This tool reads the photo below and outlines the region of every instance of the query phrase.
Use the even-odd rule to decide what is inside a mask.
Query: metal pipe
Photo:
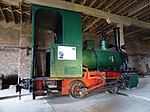
[[[114,28],[114,34],[115,40],[116,50],[120,51],[120,29],[121,28],[118,27]]]

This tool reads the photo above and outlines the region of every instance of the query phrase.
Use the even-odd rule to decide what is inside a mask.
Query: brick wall
[[[29,53],[27,49],[7,48],[0,48],[0,73],[4,74],[5,76],[10,75],[18,74],[20,76],[29,77],[30,70],[31,56],[31,52],[29,49]],[[0,23],[0,45],[14,45],[27,46],[31,46],[30,35],[31,37],[31,25],[26,23],[25,23],[21,25],[20,24],[8,23],[7,24],[2,21]]]
[[[144,41],[142,41],[138,39],[130,39],[125,38],[125,43],[127,48],[126,51],[128,55],[129,53],[129,61],[128,66],[132,68],[134,68],[138,70],[140,70],[144,73],[146,74],[150,74],[150,40]],[[99,35],[93,35],[86,33],[84,33],[83,36],[83,41],[86,40],[91,39],[95,41],[96,43],[96,47],[99,48],[99,42],[101,39]],[[115,43],[114,41],[114,37],[108,37],[110,38],[106,38],[109,42],[114,44]]]
[[[1,73],[5,75],[17,74],[22,77],[29,77],[30,73],[31,55],[31,50],[23,49],[15,49],[9,48],[6,49],[0,48],[0,73]],[[0,45],[16,45],[27,46],[31,46],[31,24],[27,23],[21,24],[23,25],[17,24],[17,25],[13,23],[7,23],[7,24],[2,21],[0,23]],[[150,53],[150,49],[149,44],[150,46],[150,41],[130,40],[126,40],[127,50],[127,54],[133,54],[129,56],[129,65],[130,67],[134,67],[144,72],[147,72],[146,64],[148,64],[149,67],[150,65],[150,56],[149,58]],[[99,44],[100,36],[88,34],[89,33],[84,33],[83,36],[83,41],[85,40],[92,39],[96,41],[96,45],[98,48]],[[113,43],[113,39],[111,39],[112,44]],[[140,55],[142,54],[148,54],[146,55]],[[108,40],[110,39],[109,37]]]
[[[19,54],[18,56],[19,50],[17,49],[0,49],[0,73],[4,74],[5,75],[18,74],[18,60]],[[2,21],[0,23],[0,45],[17,45],[19,44],[19,40],[20,30],[19,25],[15,25],[14,23],[9,23],[7,24]]]
[[[144,73],[150,74],[149,72],[150,68],[149,69],[150,65],[150,40],[144,41],[138,40],[140,39],[126,39],[127,48],[127,52],[129,55],[129,66],[137,69],[142,71]]]
[[[30,72],[31,56],[31,50],[25,49],[21,49],[19,50],[19,54],[18,69],[18,75],[21,77],[28,77],[30,76]],[[21,27],[20,40],[19,45],[24,46],[31,46],[31,24],[27,23],[23,23]]]

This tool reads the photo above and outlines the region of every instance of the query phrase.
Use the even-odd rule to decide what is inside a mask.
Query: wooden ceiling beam
[[[102,26],[106,23],[101,22],[103,23],[101,23],[97,25],[92,29],[89,31],[89,32],[94,34],[100,26],[102,29],[101,25]]]
[[[127,37],[133,34],[144,30],[145,29],[138,29],[133,31],[132,31],[126,34],[125,33],[125,37]]]
[[[11,12],[13,20],[14,20],[15,24],[17,23],[16,20],[13,10],[13,6],[11,4],[10,6]]]
[[[115,3],[118,1],[116,0],[112,0],[106,7],[105,5],[105,10],[106,10],[110,7]],[[125,1],[126,0],[124,0],[124,1]]]
[[[103,0],[97,7],[96,5],[96,9],[98,9],[107,2],[107,0]]]
[[[144,37],[139,40],[145,41],[150,40],[150,36],[146,37]]]
[[[144,28],[150,29],[150,23],[145,22],[137,20],[127,17],[123,16],[119,16],[108,12],[105,12],[101,10],[99,10],[85,6],[84,6],[77,4],[67,2],[58,0],[41,0],[43,1],[39,0],[32,0],[32,2],[30,3],[41,5],[48,6],[52,6],[52,7],[64,9],[78,12],[81,12],[85,14],[100,18],[105,19],[106,19],[109,24],[113,23],[126,25],[129,26],[131,25]]]
[[[128,16],[130,16],[137,12],[141,10],[149,5],[150,5],[150,2],[146,1],[148,2],[144,2],[139,5],[135,8],[134,7],[134,11],[132,10],[129,12]]]
[[[93,33],[94,33],[96,29],[102,25],[103,23],[104,25],[103,21],[101,24],[96,25],[88,32]]]
[[[115,0],[113,1],[112,1],[109,5],[105,7],[105,11],[106,10],[117,1]],[[90,31],[91,32],[92,32],[97,29],[95,28]],[[115,10],[117,8],[116,6]],[[124,1],[125,1],[126,0],[124,0]],[[120,5],[121,5],[121,4],[120,3]]]
[[[139,0],[133,0],[128,3],[126,4],[128,5],[126,5],[115,13],[118,14],[120,13],[128,7],[138,1]]]
[[[150,6],[148,7],[144,7],[147,8],[139,12],[135,15],[134,14],[133,18],[138,18],[138,15],[139,17],[142,13],[143,14],[148,11],[149,13],[150,11]]]
[[[99,18],[96,19],[87,25],[85,29],[83,29],[83,32],[87,31],[87,30],[95,24],[101,19]]]
[[[74,1],[76,0],[71,0],[72,3],[76,2]]]
[[[110,8],[110,12],[112,12],[117,9],[128,1],[124,0],[122,0],[120,1],[115,5],[117,6],[114,6],[111,10]]]
[[[90,5],[89,7],[91,7],[95,4],[96,0],[94,0]],[[82,20],[83,23],[88,17],[89,16],[85,16]]]
[[[23,21],[23,14],[22,3],[19,4],[20,10],[20,22],[22,25]]]
[[[84,5],[85,4],[87,0],[83,0],[82,5]]]
[[[30,4],[31,2],[31,0],[0,0],[2,3],[11,4],[9,5],[18,6],[19,8],[19,4],[22,2],[23,3]]]
[[[114,23],[126,25],[131,25],[140,27],[145,28],[146,28],[150,29],[150,23],[148,23],[141,21],[130,18],[124,16],[120,16],[110,13],[99,10],[92,8],[80,5],[67,2],[58,0],[52,1],[54,0],[33,0],[32,3],[40,5],[51,6],[57,8],[61,8],[63,9],[75,11],[84,13],[85,14],[100,18],[106,19],[108,23]]]
[[[92,7],[95,3],[97,0],[93,0],[91,4],[90,3],[89,7]]]
[[[19,6],[19,2],[23,1],[21,0],[2,0],[0,1],[11,5],[18,6]]]
[[[16,13],[20,14],[22,13],[18,10],[20,9],[16,9],[14,10],[12,11],[14,12],[18,12]]]
[[[1,3],[0,6],[0,11],[6,23],[8,23],[8,19],[7,19],[3,10],[1,6]]]
[[[115,6],[112,11],[111,9],[110,12],[111,12],[116,9],[121,5],[127,1],[125,0],[124,0],[120,2],[119,3],[116,8]],[[106,10],[108,10],[109,7],[115,3],[116,3],[116,0],[114,0],[110,3],[108,3],[110,4],[106,6],[105,9]],[[104,4],[106,2],[104,1],[96,8],[98,8]],[[86,19],[88,18],[83,18]],[[88,16],[87,15],[87,17],[88,17]],[[83,22],[83,21],[82,20],[82,22]]]
[[[106,0],[103,0],[97,7],[96,5],[96,9],[100,8],[102,5],[106,3]],[[86,16],[82,19],[82,23],[83,22],[88,18],[88,15]],[[89,6],[92,7],[92,6],[93,5]]]

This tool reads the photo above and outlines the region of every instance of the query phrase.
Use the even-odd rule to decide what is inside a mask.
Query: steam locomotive
[[[83,98],[92,91],[107,91],[114,94],[118,92],[118,90],[128,88],[136,87],[138,83],[138,74],[134,71],[129,71],[127,66],[128,58],[126,53],[122,51],[120,44],[120,39],[119,34],[120,36],[119,28],[114,28],[115,45],[110,44],[106,39],[105,31],[101,33],[102,40],[99,43],[99,48],[96,48],[95,42],[92,40],[87,40],[82,43],[82,34],[81,13],[62,9],[59,9],[51,7],[43,6],[32,4],[32,56],[30,76],[30,80],[25,79],[21,80],[17,86],[16,90],[20,92],[22,88],[29,89],[33,94],[33,100],[37,96],[43,95],[56,89],[64,95],[68,94],[74,98]],[[43,33],[41,34],[42,30],[52,30],[55,32],[55,36],[51,42],[49,50],[50,52],[38,50],[39,46],[39,42],[43,41],[47,34]],[[43,58],[43,64],[45,60],[45,69],[46,73],[39,70],[43,65],[38,63],[42,60],[38,56],[45,55],[46,59]],[[115,47],[115,50],[110,50],[109,47]],[[20,85],[21,82],[24,85]]]

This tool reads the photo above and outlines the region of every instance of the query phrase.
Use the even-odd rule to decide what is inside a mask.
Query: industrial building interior
[[[150,25],[150,0],[0,0],[0,112],[52,112],[134,112],[132,111],[141,112],[150,112],[150,107],[149,105],[150,101]],[[22,91],[16,90],[16,86],[20,79],[27,79],[31,78],[32,68],[35,73],[34,77],[38,76],[41,77],[45,76],[49,78],[49,74],[52,74],[52,77],[55,76],[54,71],[49,70],[61,70],[61,67],[58,65],[57,69],[51,68],[52,64],[50,64],[53,55],[50,54],[55,46],[53,44],[61,44],[64,42],[69,42],[72,44],[77,43],[77,50],[80,50],[85,47],[84,41],[91,40],[95,42],[95,48],[100,48],[99,41],[101,41],[102,31],[106,32],[106,38],[113,47],[116,44],[114,31],[115,27],[120,29],[120,46],[125,46],[125,50],[121,47],[128,57],[128,64],[127,64],[129,71],[136,71],[138,77],[138,81],[136,87],[130,88],[126,88],[114,94],[108,92],[103,90],[99,92],[95,91],[91,92],[85,98],[79,99],[70,98],[69,95],[61,95],[58,91],[54,91],[49,94],[40,96],[40,94],[34,101],[32,98],[32,92],[28,89],[21,89]],[[76,63],[72,62],[66,65],[64,64],[65,72],[70,73],[70,71],[76,72]],[[34,15],[36,8],[31,8],[34,6],[41,7],[39,6],[54,8],[50,11],[38,10],[38,13]],[[78,16],[67,16],[72,18],[67,18],[65,26],[65,20],[63,14],[66,10],[70,13],[73,12],[73,14]],[[81,33],[77,34],[80,29],[80,24],[74,22],[78,22],[79,13],[81,16]],[[82,36],[82,39],[78,38],[74,39],[72,35],[72,39],[68,38],[72,34],[76,34],[76,36]],[[67,39],[63,38],[63,35],[67,35],[64,29],[71,31],[68,35]],[[54,12],[57,10],[63,10],[62,13]],[[114,58],[112,56],[110,61],[114,62]],[[56,80],[60,83],[60,79],[56,77]],[[81,63],[85,60],[78,59]],[[33,60],[36,66],[32,65]],[[76,59],[79,55],[77,51]],[[72,57],[66,57],[68,58],[74,60]],[[69,68],[70,64],[75,64],[70,67]],[[60,84],[63,88],[63,83]],[[59,64],[57,60],[54,61]],[[33,52],[37,49],[36,53]],[[116,49],[112,48],[110,49],[114,50]],[[82,44],[80,45],[80,40]],[[21,93],[16,93],[18,91]],[[52,48],[49,47],[52,45]],[[96,54],[94,50],[94,54]]]

